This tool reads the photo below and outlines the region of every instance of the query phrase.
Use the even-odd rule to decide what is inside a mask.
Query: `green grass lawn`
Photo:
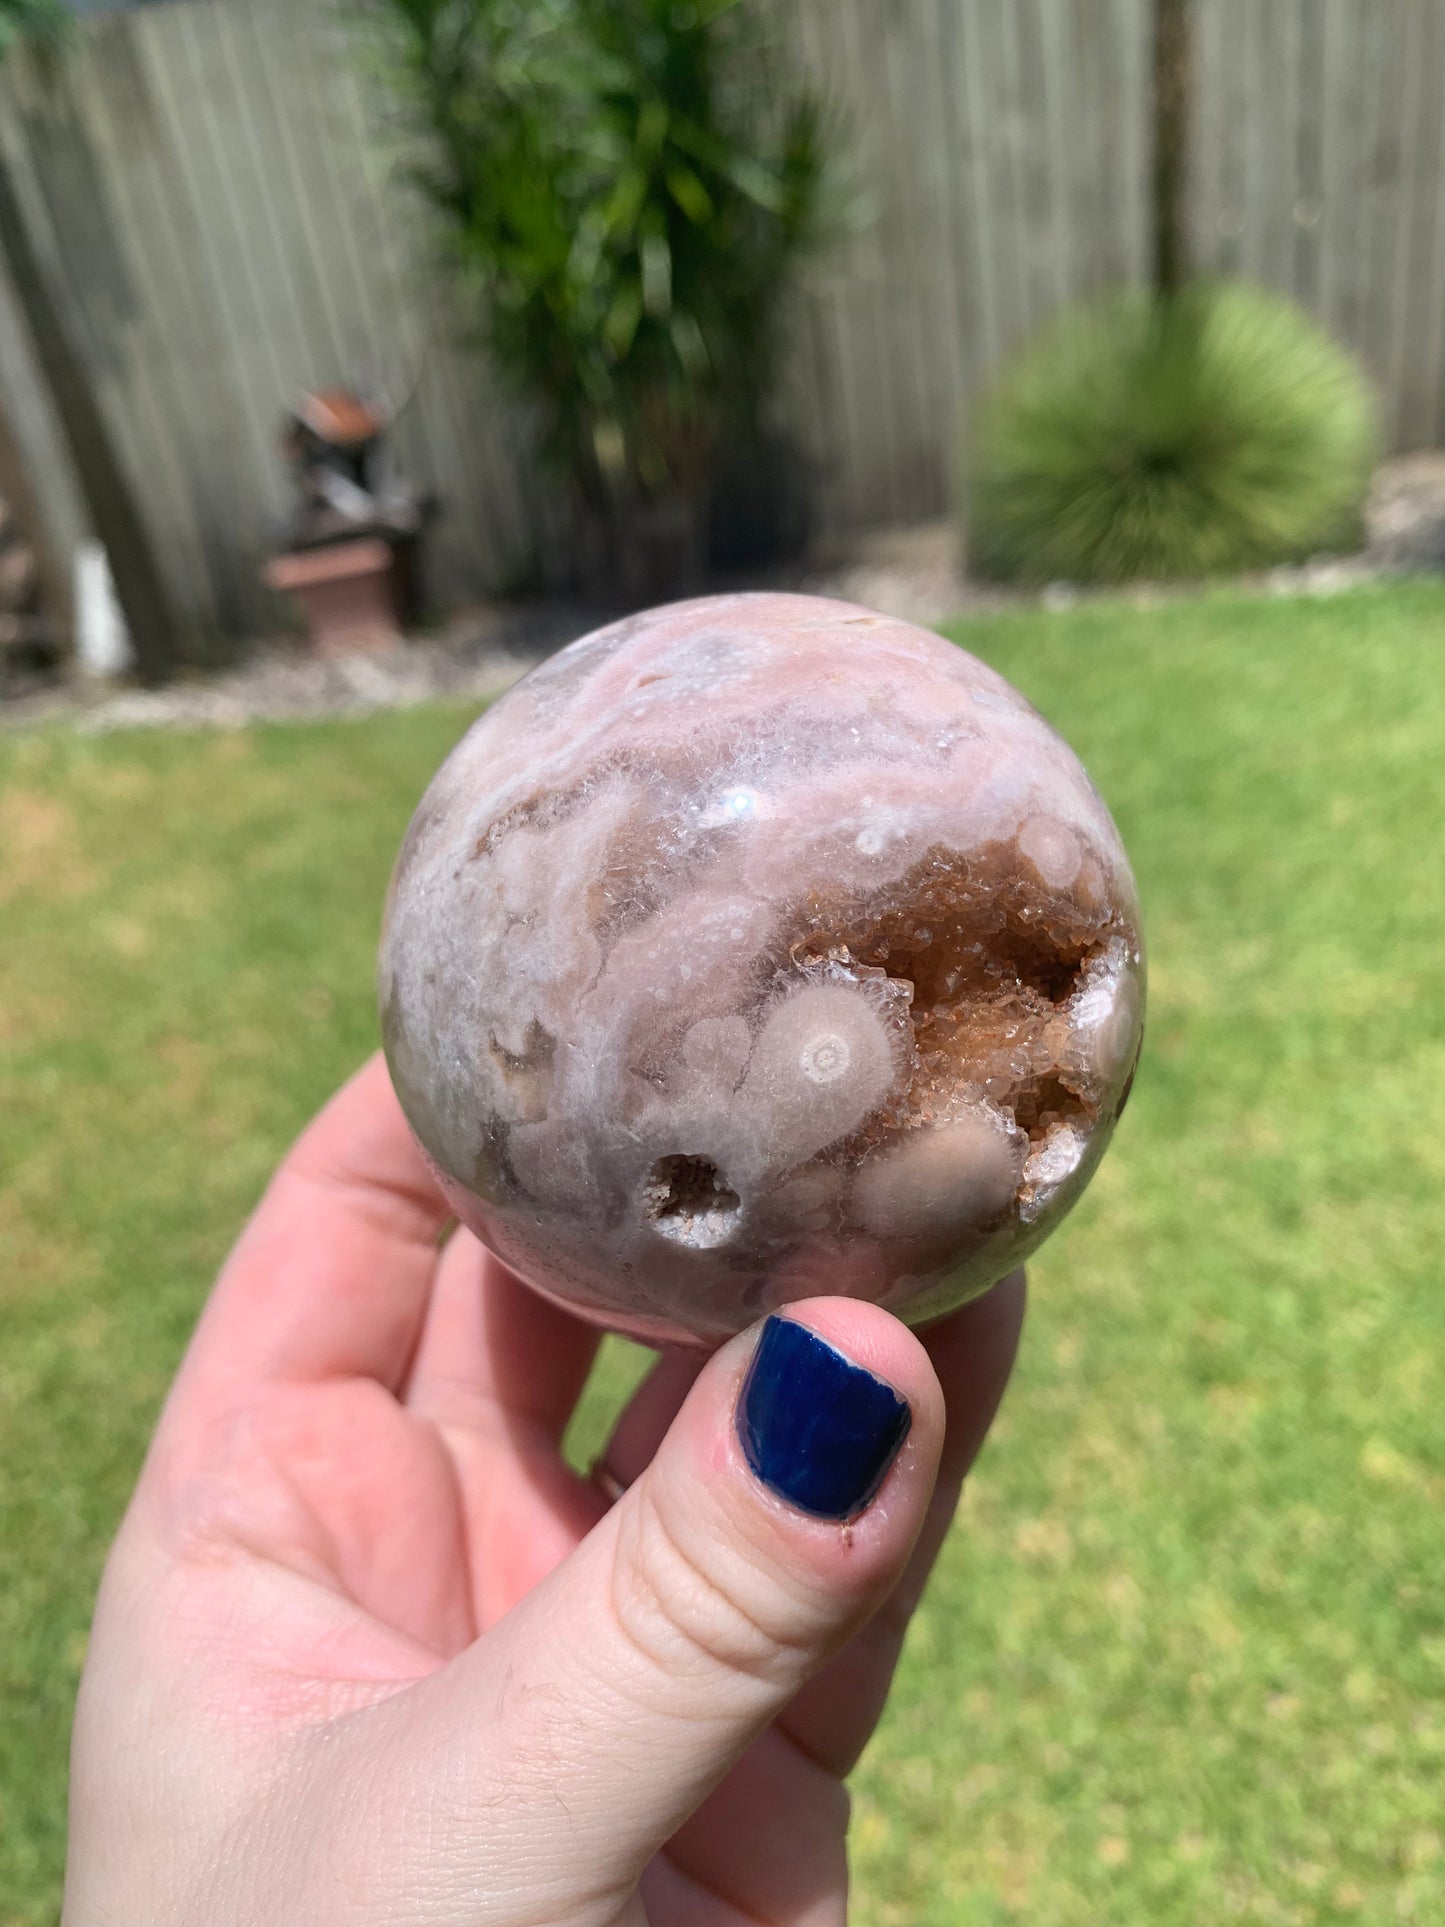
[[[1201,1923],[1436,1923],[1445,1918],[1445,1206],[1445,858],[1445,587],[1419,583],[1311,602],[1213,597],[1147,611],[1112,604],[983,620],[958,633],[1025,690],[1076,744],[1114,810],[1139,872],[1151,949],[1151,1031],[1133,1104],[1087,1200],[1035,1264],[1032,1314],[1016,1383],[912,1639],[890,1716],[856,1779],[857,1918],[868,1927],[1201,1927]],[[50,732],[0,743],[0,1924],[53,1922],[61,1872],[67,1725],[94,1583],[158,1405],[214,1268],[290,1135],[373,1044],[372,960],[379,904],[395,847],[417,795],[468,717],[441,708],[322,727],[91,739]],[[576,1430],[585,1453],[637,1361],[611,1347]]]

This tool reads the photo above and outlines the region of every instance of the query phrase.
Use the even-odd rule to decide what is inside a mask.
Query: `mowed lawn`
[[[1088,1198],[1034,1265],[1032,1309],[1017,1380],[912,1638],[888,1721],[856,1777],[856,1918],[867,1927],[1200,1927],[1200,1923],[1439,1923],[1445,1908],[1445,586],[1417,583],[1308,602],[1216,596],[1151,610],[1112,604],[978,621],[956,632],[1028,692],[1080,750],[1119,820],[1140,878],[1151,950],[1150,1035],[1132,1106]],[[418,793],[468,717],[439,708],[323,727],[89,739],[51,732],[0,740],[0,1922],[53,1922],[62,1860],[66,1734],[95,1581],[164,1390],[214,1269],[288,1139],[375,1041],[371,980],[378,910],[392,855]],[[586,1454],[638,1362],[620,1345],[608,1350],[573,1441]]]

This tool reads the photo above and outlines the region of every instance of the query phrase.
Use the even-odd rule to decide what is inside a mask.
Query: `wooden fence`
[[[17,55],[0,74],[0,134],[36,245],[147,514],[178,604],[193,623],[242,634],[274,620],[257,575],[287,494],[275,429],[299,387],[374,377],[413,394],[398,430],[404,467],[446,504],[436,537],[437,586],[450,599],[493,589],[559,536],[524,415],[500,401],[448,292],[429,268],[428,233],[399,182],[337,0],[178,0],[87,20],[63,59]],[[967,400],[1002,354],[1061,300],[1098,284],[1141,277],[1148,261],[1150,0],[778,0],[801,58],[839,103],[872,221],[805,286],[798,303],[782,407],[814,462],[817,522],[842,529],[945,509]],[[1445,0],[1195,0],[1199,47],[1192,204],[1197,250],[1206,265],[1237,268],[1293,291],[1361,351],[1381,386],[1393,441],[1406,446],[1445,436]]]
[[[1293,294],[1360,354],[1380,389],[1386,439],[1398,449],[1445,443],[1445,0],[1198,0],[1198,113],[1193,170],[1194,245],[1203,265],[1239,272]]]
[[[0,131],[33,229],[149,517],[180,607],[193,619],[241,633],[271,619],[256,577],[287,489],[274,438],[284,404],[302,386],[373,376],[415,391],[400,428],[406,469],[443,498],[435,564],[444,594],[473,595],[503,580],[554,534],[524,420],[499,400],[428,262],[427,237],[391,163],[336,0],[179,0],[87,21],[63,60],[17,56],[0,76]],[[1064,295],[1139,270],[1144,246],[1146,0],[787,0],[800,52],[838,100],[874,219],[801,297],[785,406],[816,465],[819,522],[850,526],[936,511],[947,501],[962,403],[996,355]]]

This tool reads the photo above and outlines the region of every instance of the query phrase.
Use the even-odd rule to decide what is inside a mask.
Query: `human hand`
[[[465,1232],[438,1243],[447,1216],[376,1059],[337,1096],[291,1152],[222,1273],[172,1391],[102,1584],[76,1718],[64,1927],[734,1927],[742,1921],[828,1927],[845,1920],[847,1795],[843,1783],[881,1712],[901,1638],[1009,1374],[1023,1311],[1022,1274],[918,1337],[876,1306],[814,1298],[763,1329],[803,1352],[781,1376],[744,1378],[760,1340],[756,1327],[707,1360],[664,1354],[620,1421],[606,1459],[627,1490],[614,1506],[564,1464],[559,1442],[596,1350],[597,1334],[527,1290]],[[834,1436],[832,1451],[805,1462],[796,1451],[799,1418]],[[844,1522],[803,1511],[786,1494],[848,1514],[880,1474],[877,1496]],[[741,1387],[752,1453],[772,1485],[754,1472],[735,1421]]]

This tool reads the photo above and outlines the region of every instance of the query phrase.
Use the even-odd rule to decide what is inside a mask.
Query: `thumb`
[[[530,1919],[605,1921],[621,1911],[646,1865],[799,1689],[865,1621],[898,1580],[923,1520],[936,1475],[944,1423],[943,1398],[924,1347],[895,1319],[875,1306],[837,1298],[801,1303],[729,1343],[704,1367],[652,1462],[572,1555],[485,1636],[426,1686],[438,1702],[426,1719],[432,1761],[453,1791],[468,1788],[455,1848],[483,1891],[527,1893]],[[468,1877],[453,1859],[448,1884]]]

